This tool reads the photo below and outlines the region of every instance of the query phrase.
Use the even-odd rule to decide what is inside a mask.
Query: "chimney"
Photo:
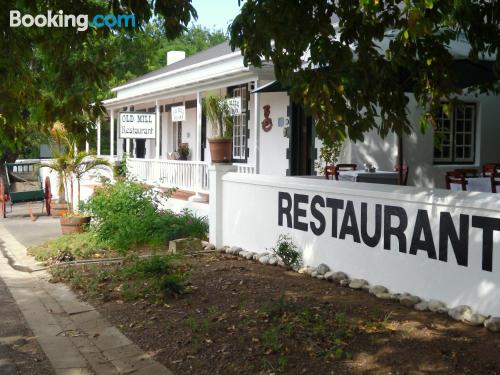
[[[185,59],[185,51],[171,51],[167,52],[167,66],[182,60]]]

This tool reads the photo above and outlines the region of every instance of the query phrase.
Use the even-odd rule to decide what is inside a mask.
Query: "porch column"
[[[114,115],[114,111],[115,110],[111,109],[110,114],[110,156],[113,157],[114,155]]]
[[[127,158],[131,157],[130,152],[130,138],[127,138],[126,141],[126,153]],[[127,113],[130,109],[130,106],[127,107]]]
[[[100,117],[98,117],[96,122],[97,128],[97,156],[100,156],[101,154],[101,124]]]
[[[155,147],[155,157],[156,159],[160,159],[160,144],[161,140],[160,135],[160,108],[158,102],[158,100],[155,101],[156,111],[156,128]]]
[[[85,146],[85,152],[88,153],[89,153],[90,149],[90,146],[87,138],[86,137]]]
[[[197,90],[196,98],[197,102],[196,113],[196,153],[195,153],[197,162],[202,160],[201,140],[202,138],[202,103],[201,92]]]
[[[256,174],[260,173],[260,126],[259,128],[260,122],[260,93],[255,93],[254,96],[254,144],[255,166],[255,172]],[[259,81],[255,79],[254,85],[255,90],[258,86]]]

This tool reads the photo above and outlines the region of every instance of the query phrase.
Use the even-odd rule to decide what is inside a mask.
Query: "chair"
[[[357,164],[338,164],[334,167],[335,169],[335,179],[338,180],[338,176],[340,171],[353,171],[357,170]]]
[[[407,183],[409,171],[409,167],[407,163],[403,163],[402,168],[402,178],[400,182],[399,183],[400,185],[407,186]],[[395,172],[399,172],[399,165],[395,165],[394,170]]]
[[[335,176],[335,166],[331,165],[326,165],[324,169],[324,174],[326,179],[330,179],[330,176]]]
[[[492,193],[496,193],[499,192],[500,194],[500,188],[496,188],[499,186],[500,186],[500,171],[495,170],[495,171],[491,173],[491,177]]]
[[[451,184],[456,184],[461,185],[462,189],[462,191],[466,191],[467,180],[466,179],[465,173],[464,173],[460,171],[450,171],[446,173],[446,188],[451,191]]]
[[[453,171],[463,173],[466,178],[469,177],[477,177],[478,171],[477,169],[456,169]]]
[[[495,172],[500,171],[500,164],[496,163],[487,163],[489,164],[484,164],[482,167],[482,173],[483,177],[490,177],[494,171]]]

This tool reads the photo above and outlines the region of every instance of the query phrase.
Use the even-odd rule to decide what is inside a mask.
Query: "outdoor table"
[[[359,171],[355,170],[353,171],[338,171],[338,177],[339,181],[343,181],[362,182],[370,183],[389,184],[398,185],[398,172],[392,171],[382,171],[368,172],[361,170]]]
[[[466,189],[467,191],[476,192],[485,192],[492,193],[491,177],[470,177],[466,178],[467,182]],[[461,184],[450,184],[450,191],[461,191],[462,189]]]

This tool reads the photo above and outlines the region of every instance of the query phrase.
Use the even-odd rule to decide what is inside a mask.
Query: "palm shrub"
[[[211,95],[203,99],[203,110],[205,114],[212,126],[214,136],[212,137],[215,139],[232,139],[233,123],[233,117],[231,113],[231,109],[225,97],[218,95]]]

